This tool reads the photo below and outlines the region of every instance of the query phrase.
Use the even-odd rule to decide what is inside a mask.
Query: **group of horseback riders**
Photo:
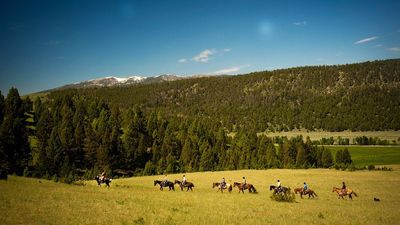
[[[274,193],[282,193],[286,192],[287,188],[282,186],[282,182],[278,179],[277,181],[277,185],[275,186],[271,185],[270,190],[274,189]],[[106,183],[107,186],[109,186],[109,182],[112,180],[106,177],[106,173],[103,171],[100,175],[96,176],[96,179],[99,185],[102,183]],[[315,193],[311,190],[306,182],[303,182],[303,189],[300,188],[296,191],[300,192],[301,195],[305,195]],[[224,177],[223,177],[221,181],[218,186],[220,190],[229,188],[227,187],[229,186],[231,191],[231,185],[227,183]],[[239,186],[239,191],[245,189],[246,189],[247,183],[246,177],[242,176],[242,182],[240,183],[234,183]],[[182,181],[179,181],[175,180],[175,183],[177,183],[181,186],[181,190],[182,188],[187,186],[188,182],[185,174],[182,177]],[[173,183],[168,180],[168,176],[166,174],[160,185],[162,187],[160,188],[169,186],[171,185],[168,184]],[[342,185],[342,186],[339,192],[337,193],[341,196],[346,195],[347,191],[347,188],[345,183],[343,180]],[[191,182],[188,183],[192,184]]]

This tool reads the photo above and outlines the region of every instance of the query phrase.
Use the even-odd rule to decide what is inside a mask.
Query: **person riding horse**
[[[221,189],[225,188],[226,184],[225,178],[223,176],[220,186]]]
[[[185,175],[183,175],[182,181],[181,185],[182,184],[183,187],[187,182]]]
[[[346,189],[347,189],[344,181],[342,182],[342,186],[341,190],[343,195],[346,193]]]
[[[163,187],[166,187],[168,182],[167,175],[166,173],[162,184]]]
[[[105,171],[103,171],[99,177],[100,182],[103,182],[105,178],[105,174],[106,176]]]
[[[282,187],[281,189],[281,183],[279,179],[278,178],[277,183],[276,192],[281,192]]]
[[[243,189],[245,189],[246,185],[247,181],[246,183],[246,179],[247,178],[243,177],[242,186]]]
[[[308,190],[308,186],[306,182],[304,182],[303,189],[303,193],[306,194],[307,194]]]

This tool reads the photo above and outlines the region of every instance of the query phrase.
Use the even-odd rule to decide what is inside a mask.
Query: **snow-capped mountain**
[[[162,75],[153,77],[129,76],[130,77],[122,77],[124,78],[112,76],[100,78],[88,80],[87,81],[77,82],[73,84],[68,84],[58,88],[56,89],[74,88],[78,88],[101,87],[122,86],[143,83],[147,84],[150,83],[157,83],[162,82],[173,81],[187,78],[191,78],[189,77],[183,77],[174,75],[166,74]]]

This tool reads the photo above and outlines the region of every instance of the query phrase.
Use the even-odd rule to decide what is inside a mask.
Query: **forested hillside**
[[[69,94],[73,95],[78,94],[86,97],[100,99],[110,104],[126,108],[138,104],[146,113],[156,110],[168,118],[178,117],[185,118],[207,118],[216,122],[221,122],[226,129],[233,130],[238,127],[259,131],[290,130],[297,128],[305,128],[309,130],[321,129],[329,131],[356,130],[400,130],[400,59],[388,60],[336,66],[312,66],[260,72],[237,76],[224,76],[197,78],[160,83],[137,85],[126,87],[94,88],[76,90],[72,89],[52,92],[49,98],[53,99],[59,96]]]
[[[399,129],[400,85],[400,60],[388,60],[352,65],[296,68],[269,72],[260,72],[247,75],[200,78],[126,87],[59,90],[51,93],[42,99],[36,98],[33,103],[29,97],[21,99],[17,89],[11,88],[5,99],[0,92],[0,178],[4,178],[6,174],[14,174],[59,179],[69,182],[78,177],[91,178],[101,170],[112,176],[155,174],[197,171],[275,168],[344,167],[351,165],[352,160],[348,151],[338,151],[334,158],[329,150],[312,145],[311,140],[299,137],[277,141],[256,133],[269,129],[291,129],[295,127],[314,129],[340,130],[344,129],[367,130]]]

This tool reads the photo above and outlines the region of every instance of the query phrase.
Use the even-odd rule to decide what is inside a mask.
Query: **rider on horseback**
[[[308,191],[308,186],[306,182],[304,182],[303,188],[303,192],[305,195]]]
[[[183,187],[185,185],[187,181],[185,175],[183,175],[182,181],[181,185],[182,184]]]
[[[165,175],[163,183],[163,186],[166,187],[168,182],[167,175],[166,173]]]
[[[105,171],[103,171],[99,177],[99,179],[102,183],[104,181],[105,177]]]
[[[243,177],[242,186],[243,191],[244,190],[246,186],[246,179],[247,178]]]
[[[222,187],[220,188],[225,188],[226,184],[225,178],[223,176],[220,186]]]
[[[277,181],[277,187],[276,188],[277,192],[280,192],[281,190],[281,183],[279,179]]]
[[[341,190],[342,194],[345,194],[346,192],[346,186],[344,181],[342,182],[342,186]]]

